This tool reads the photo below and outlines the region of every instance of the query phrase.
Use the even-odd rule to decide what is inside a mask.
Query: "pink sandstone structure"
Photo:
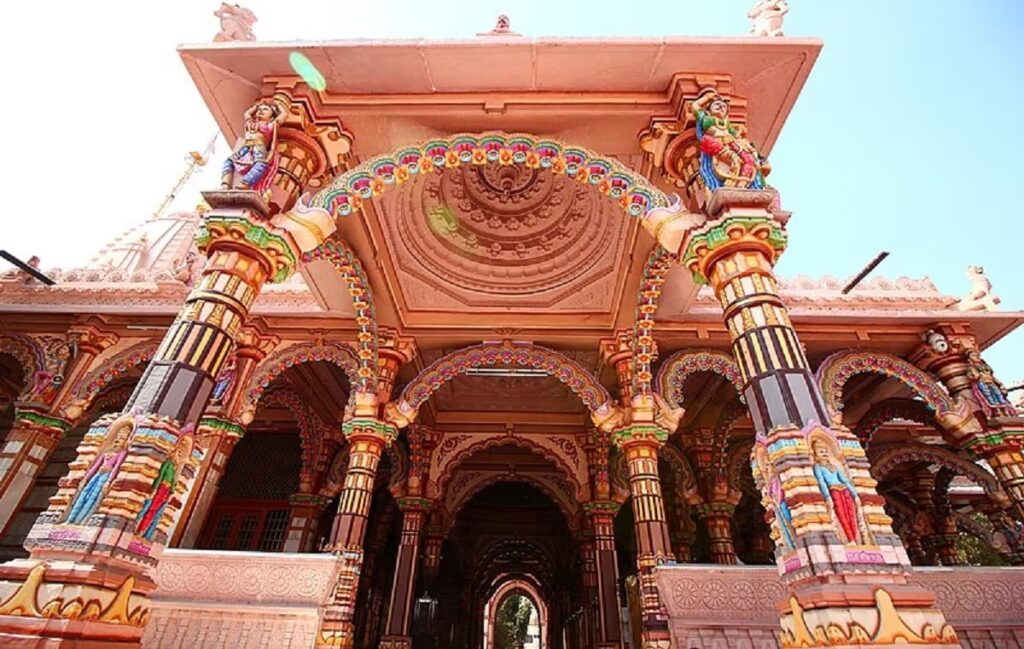
[[[1024,321],[1024,313],[1001,311],[982,270],[971,270],[968,296],[958,302],[926,280],[870,278],[846,294],[837,278],[776,277],[791,218],[771,183],[769,155],[823,44],[815,39],[781,37],[781,15],[767,38],[531,39],[511,33],[508,19],[476,39],[262,43],[251,40],[252,16],[225,4],[217,43],[180,47],[181,58],[233,150],[196,211],[158,214],[114,240],[81,269],[44,269],[53,287],[14,271],[0,277],[0,554],[0,645],[18,647],[497,648],[498,609],[511,596],[528,598],[542,649],[915,646],[1024,648],[1024,487],[1024,421],[981,354]],[[326,89],[313,89],[292,67],[297,60],[318,70]]]

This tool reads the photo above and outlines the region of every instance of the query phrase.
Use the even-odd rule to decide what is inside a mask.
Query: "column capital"
[[[14,424],[11,429],[15,427],[34,431],[57,441],[72,428],[72,422],[66,418],[50,414],[37,404],[18,402],[15,406]]]
[[[398,437],[398,429],[393,425],[383,420],[377,418],[364,416],[353,416],[344,420],[342,427],[343,435],[351,442],[363,439],[368,439],[381,442],[386,446],[391,444]]]
[[[402,497],[395,500],[396,504],[403,513],[410,512],[427,513],[433,509],[435,502],[433,499],[418,497],[413,497]]]
[[[581,504],[584,511],[588,516],[603,515],[615,516],[621,507],[621,504],[612,500],[595,500],[587,502]]]
[[[80,352],[94,356],[98,355],[103,351],[115,344],[120,339],[117,334],[105,328],[106,323],[100,318],[96,316],[89,316],[71,325],[68,332],[68,338],[76,344]]]
[[[250,190],[219,190],[202,192],[203,197],[211,207],[197,231],[196,238],[197,247],[208,256],[219,250],[231,251],[241,249],[259,261],[268,280],[272,282],[282,282],[297,268],[300,252],[288,233],[273,226],[268,221],[269,211],[259,194]]]
[[[648,447],[654,449],[655,453],[667,440],[669,436],[669,431],[654,423],[632,423],[616,429],[612,432],[613,440],[616,446],[624,450],[629,447]]]
[[[207,414],[201,417],[197,426],[196,436],[200,438],[207,437],[219,437],[232,438],[239,441],[244,435],[246,430],[244,426],[234,420]]]

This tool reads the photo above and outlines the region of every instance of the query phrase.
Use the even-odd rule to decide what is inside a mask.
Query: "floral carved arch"
[[[475,134],[459,134],[429,141],[398,150],[391,154],[373,158],[338,176],[326,187],[310,198],[304,197],[297,209],[299,213],[315,209],[326,213],[333,218],[346,216],[361,208],[363,202],[378,196],[418,174],[432,173],[464,165],[481,165],[492,163],[503,165],[519,165],[565,175],[598,191],[616,201],[626,214],[641,218],[652,208],[669,206],[668,196],[643,176],[633,171],[614,158],[604,157],[588,149],[575,147],[551,139],[538,139],[531,135],[489,132]]]
[[[324,260],[331,264],[348,286],[348,290],[356,314],[355,323],[358,329],[356,347],[356,355],[358,366],[356,373],[356,380],[352,382],[353,391],[370,394],[376,390],[378,374],[378,339],[376,318],[371,288],[363,267],[357,256],[345,243],[334,240],[327,240],[319,246],[303,255],[303,261],[307,262],[318,259]]]
[[[688,460],[681,450],[672,444],[666,444],[658,451],[659,458],[666,462],[673,471],[673,477],[679,491],[678,496],[682,498],[687,505],[698,505],[702,502],[697,483],[696,474]]]
[[[355,351],[344,343],[302,343],[285,348],[265,359],[255,370],[243,392],[242,411],[254,412],[262,395],[277,377],[293,366],[312,361],[325,361],[335,364],[344,372],[351,386],[350,403],[354,400],[355,388],[359,379],[359,360]]]
[[[632,382],[633,394],[638,395],[650,394],[652,390],[652,379],[651,366],[657,358],[657,346],[653,336],[656,315],[665,277],[678,257],[659,244],[651,254],[644,266],[637,298],[637,305],[634,317],[632,367]]]
[[[605,388],[577,362],[558,352],[538,345],[506,341],[501,343],[483,343],[457,350],[437,360],[418,374],[404,389],[398,401],[397,410],[404,416],[414,416],[423,403],[444,384],[474,368],[504,366],[539,369],[563,383],[578,396],[592,413],[610,413],[612,406],[611,397]]]
[[[898,380],[919,395],[931,410],[938,415],[956,413],[956,405],[942,385],[924,371],[898,357],[888,354],[875,352],[854,350],[844,350],[833,354],[826,358],[818,368],[816,375],[829,414],[837,423],[841,423],[841,412],[844,407],[842,400],[843,388],[848,380],[857,374],[870,373],[880,374]]]
[[[159,341],[151,340],[145,340],[137,343],[117,353],[83,378],[75,390],[73,399],[82,401],[88,404],[105,388],[126,374],[132,369],[148,362],[152,359],[159,345]]]
[[[576,530],[579,526],[579,508],[573,506],[576,502],[573,494],[560,493],[556,487],[547,482],[528,475],[514,475],[510,473],[497,471],[476,476],[466,488],[455,493],[450,489],[445,493],[443,503],[445,514],[450,520],[455,520],[462,508],[476,495],[488,487],[503,482],[521,483],[529,485],[546,495],[562,513],[570,530]]]
[[[874,403],[858,422],[854,431],[864,448],[868,448],[879,429],[887,423],[896,420],[903,420],[912,421],[920,424],[938,427],[934,414],[924,402],[916,399],[902,398],[897,397],[882,400]]]
[[[576,479],[574,471],[567,460],[552,449],[541,445],[525,437],[505,434],[498,434],[486,437],[455,452],[451,458],[436,466],[436,472],[428,482],[428,495],[432,497],[445,496],[447,490],[461,465],[476,454],[491,448],[506,445],[511,445],[535,454],[551,463],[556,469],[571,491],[570,496],[577,501],[581,502],[588,499],[589,494],[583,493],[585,487]],[[443,447],[444,441],[438,447]],[[555,498],[556,503],[561,502]]]
[[[666,359],[659,371],[656,380],[657,390],[672,407],[682,407],[682,388],[687,378],[696,372],[711,372],[719,374],[727,379],[735,389],[741,400],[744,383],[740,370],[733,357],[728,353],[711,349],[695,349],[693,350],[681,350]]]
[[[936,446],[912,442],[884,446],[871,455],[871,473],[876,480],[882,481],[896,468],[905,464],[917,462],[926,462],[943,466],[971,480],[983,488],[987,494],[1003,502],[1007,498],[997,479],[982,467],[946,449]]]
[[[309,493],[316,488],[317,483],[321,482],[331,459],[330,442],[337,442],[332,437],[329,427],[298,393],[287,387],[274,387],[263,394],[260,405],[274,405],[287,408],[295,418],[299,426],[302,464],[300,471],[301,486]],[[336,436],[341,436],[340,426]]]
[[[37,372],[44,370],[47,365],[45,352],[41,346],[29,336],[16,333],[2,333],[0,337],[0,354],[5,354],[15,359],[19,364],[23,372],[23,381],[27,386],[31,386]]]

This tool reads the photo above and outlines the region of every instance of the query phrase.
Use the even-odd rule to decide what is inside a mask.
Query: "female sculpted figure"
[[[259,102],[245,112],[244,135],[238,140],[232,153],[222,167],[222,187],[226,189],[253,189],[262,195],[270,185],[276,171],[279,157],[276,151],[278,126],[286,117],[285,107],[275,102],[266,100]]]
[[[705,89],[690,106],[690,111],[695,119],[697,135],[700,145],[700,173],[706,187],[710,191],[726,186],[753,189],[763,189],[766,185],[763,177],[770,172],[770,166],[746,137],[746,127],[730,122],[728,102],[712,89]],[[722,171],[722,166],[726,167],[728,171]]]
[[[127,453],[128,441],[134,429],[134,422],[129,416],[112,422],[108,435],[95,460],[84,477],[80,488],[69,511],[66,522],[79,525],[91,515],[100,502],[109,484],[117,474]]]
[[[1014,407],[1007,398],[1004,386],[995,378],[993,370],[982,358],[979,352],[975,349],[968,349],[966,356],[969,365],[968,367],[967,376],[972,382],[972,391],[988,416],[1003,416],[1016,414]]]
[[[858,520],[859,496],[852,482],[847,476],[844,469],[835,458],[831,446],[821,439],[812,441],[811,446],[814,457],[814,475],[823,496],[845,535],[848,543],[860,543],[860,536]]]
[[[759,445],[755,452],[757,464],[761,472],[769,498],[775,509],[775,521],[780,531],[782,539],[789,548],[795,548],[792,527],[792,515],[787,503],[783,486],[781,480],[767,456],[766,450]]]
[[[226,362],[224,367],[219,374],[217,378],[211,393],[211,405],[223,405],[228,399],[232,390],[237,373],[235,357],[231,356]]]
[[[160,520],[174,490],[179,472],[189,458],[193,445],[191,436],[183,436],[168,457],[162,464],[151,486],[151,495],[144,503],[139,515],[135,533],[150,541],[159,525]]]

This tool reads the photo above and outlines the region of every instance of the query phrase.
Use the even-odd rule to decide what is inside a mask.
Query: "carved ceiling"
[[[615,205],[604,196],[564,176],[516,165],[468,165],[414,178],[399,191],[381,196],[377,205],[387,249],[398,276],[398,288],[409,310],[449,309],[469,306],[484,310],[510,308],[578,312],[611,312],[621,277],[628,222]]]

